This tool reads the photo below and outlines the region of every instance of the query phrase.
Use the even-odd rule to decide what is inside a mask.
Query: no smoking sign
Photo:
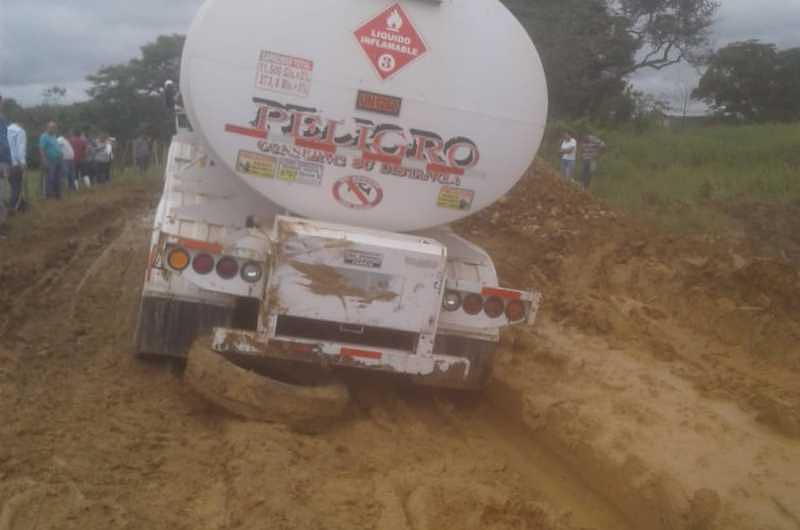
[[[399,3],[391,6],[363,25],[353,33],[381,79],[385,80],[392,76],[404,67],[426,53],[427,48],[421,36],[404,10]]]
[[[371,209],[379,205],[383,199],[384,193],[379,183],[374,180],[367,177],[357,176],[349,176],[338,180],[334,185],[333,190],[334,198],[344,207],[355,210],[366,210]]]

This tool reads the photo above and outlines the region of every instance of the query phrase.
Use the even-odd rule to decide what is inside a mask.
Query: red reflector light
[[[227,280],[236,277],[239,271],[239,267],[238,262],[234,259],[230,257],[223,257],[218,261],[216,268],[217,274],[222,278]]]
[[[373,359],[379,360],[383,357],[381,352],[361,350],[350,348],[344,348],[344,347],[340,349],[340,355],[344,357],[355,357]]]
[[[204,275],[208,274],[212,272],[214,268],[214,258],[208,254],[202,253],[195,256],[192,264],[193,268],[196,273]]]
[[[507,319],[511,322],[516,322],[524,319],[525,317],[526,309],[524,303],[520,301],[511,301],[506,308],[506,315]]]
[[[503,315],[505,307],[503,300],[497,297],[490,297],[485,301],[484,306],[484,311],[488,317],[495,319]]]
[[[473,293],[468,295],[464,299],[463,304],[463,308],[466,313],[470,315],[476,315],[480,313],[483,309],[483,298],[477,294]]]

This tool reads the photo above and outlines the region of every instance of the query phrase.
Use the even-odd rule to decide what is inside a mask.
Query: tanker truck
[[[547,110],[547,92],[541,61],[527,32],[499,0],[206,0],[192,24],[182,56],[175,134],[168,153],[163,194],[156,212],[136,332],[136,352],[148,356],[189,357],[189,369],[196,341],[204,337],[203,353],[244,367],[245,360],[397,374],[425,386],[479,390],[487,381],[502,328],[534,323],[541,298],[536,289],[501,286],[491,258],[484,250],[455,233],[449,225],[495,203],[510,190],[531,165],[543,136]]]

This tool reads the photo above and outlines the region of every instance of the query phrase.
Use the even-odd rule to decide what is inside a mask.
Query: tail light
[[[483,308],[486,315],[493,319],[500,318],[503,314],[505,309],[505,305],[502,299],[498,297],[490,297],[484,302],[484,306]]]
[[[443,308],[448,311],[452,312],[456,311],[461,308],[462,304],[462,297],[458,292],[454,291],[447,291],[444,296],[443,301]]]
[[[261,278],[263,274],[262,266],[257,263],[253,262],[248,262],[241,268],[241,277],[245,282],[250,283],[257,283]]]
[[[230,257],[222,257],[218,262],[216,268],[216,272],[221,278],[226,280],[234,278],[239,272],[239,266],[238,262],[234,259]]]
[[[205,253],[201,253],[196,255],[192,263],[193,268],[195,272],[199,274],[204,275],[211,273],[214,269],[214,258],[210,255]]]
[[[478,294],[473,293],[467,295],[464,299],[463,304],[463,308],[466,313],[470,315],[478,315],[483,309],[484,302],[483,297]]]
[[[182,248],[178,247],[175,247],[168,252],[167,262],[170,268],[179,271],[185,270],[189,265],[191,261],[190,255]]]
[[[518,300],[514,301],[511,301],[507,306],[505,311],[507,319],[511,322],[515,322],[523,320],[525,317],[526,309],[524,303]]]

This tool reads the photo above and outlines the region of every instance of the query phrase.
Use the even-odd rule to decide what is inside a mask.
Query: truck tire
[[[237,416],[252,420],[285,424],[297,431],[311,433],[319,432],[328,427],[344,413],[349,401],[349,391],[343,383],[335,382],[312,386],[305,386],[286,383],[243,368],[212,349],[210,338],[197,339],[189,352],[184,379],[196,392],[214,404]]]

